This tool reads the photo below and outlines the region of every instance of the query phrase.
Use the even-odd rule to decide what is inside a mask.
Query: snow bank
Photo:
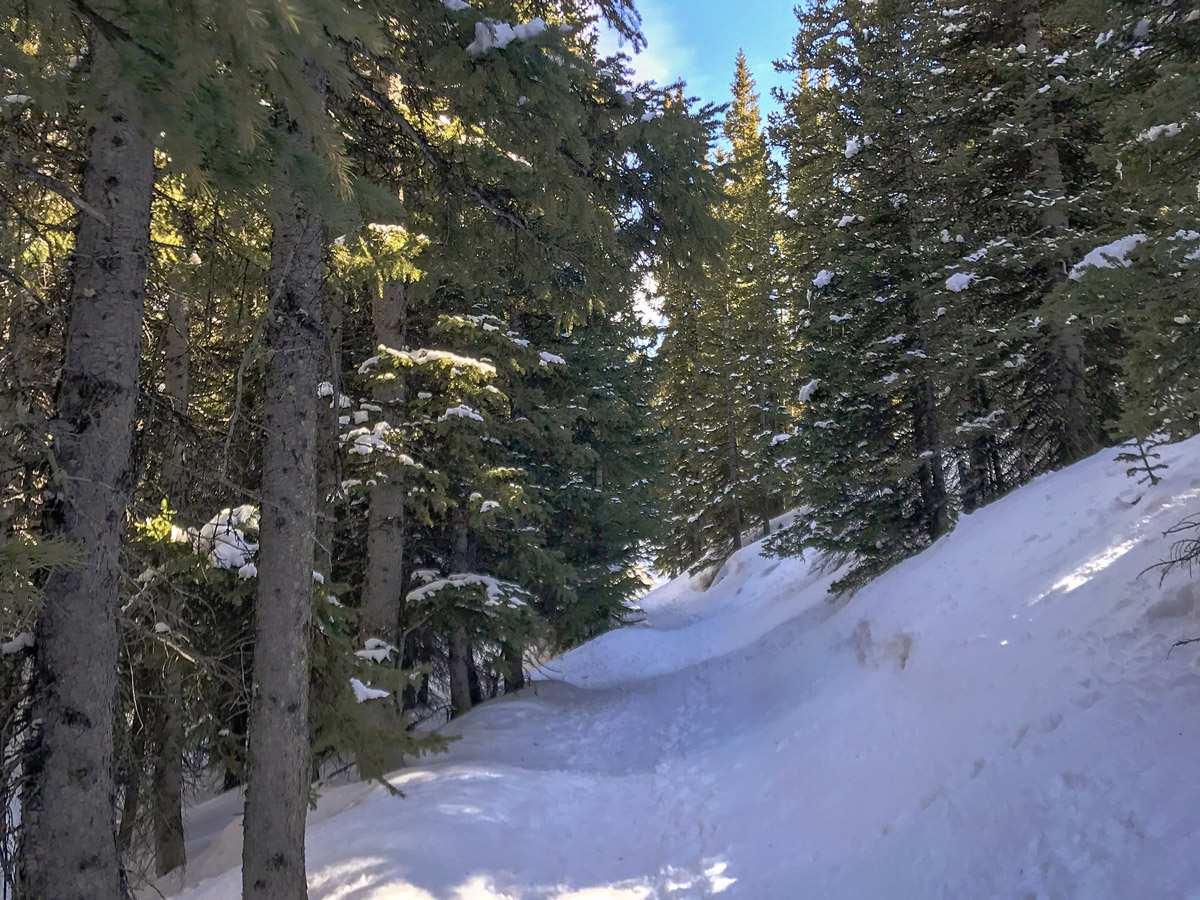
[[[1116,899],[1195,896],[1200,880],[1200,716],[1200,653],[1173,643],[1200,635],[1200,587],[1184,573],[1138,575],[1169,551],[1163,531],[1200,507],[1200,438],[1162,451],[1169,468],[1162,485],[1138,488],[1110,450],[1043,478],[963,519],[954,532],[845,600],[831,601],[826,589],[835,575],[806,560],[764,558],[755,544],[730,557],[705,591],[685,575],[643,597],[644,623],[603,636],[548,665],[524,693],[480,706],[448,729],[463,736],[449,754],[393,774],[404,800],[362,784],[327,791],[310,820],[308,855],[311,900],[520,900],[815,897],[838,900],[1014,897]],[[190,863],[188,900],[224,900],[239,895],[237,807],[228,794],[189,812]]]

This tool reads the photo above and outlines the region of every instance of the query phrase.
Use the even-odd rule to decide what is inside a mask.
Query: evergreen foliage
[[[852,589],[944,536],[958,519],[1044,472],[1108,445],[1147,488],[1165,475],[1155,449],[1200,430],[1200,192],[1200,6],[1196,0],[815,0],[798,8],[794,51],[779,65],[795,77],[765,128],[753,77],[739,53],[727,107],[697,104],[683,86],[636,83],[625,57],[601,57],[594,27],[603,22],[640,47],[639,18],[628,0],[464,3],[457,0],[227,0],[181,5],[160,0],[0,2],[0,66],[13,91],[0,99],[0,802],[0,867],[15,896],[112,896],[184,864],[182,804],[215,785],[267,784],[246,758],[263,672],[288,668],[295,764],[286,773],[303,788],[350,766],[370,778],[446,743],[427,727],[524,683],[527,668],[635,617],[650,563],[670,573],[713,569],[791,508],[803,511],[768,543],[779,554],[813,551],[851,564],[836,590]],[[257,794],[287,814],[287,884],[302,884],[303,791]],[[45,790],[74,791],[83,812],[39,823]],[[1194,520],[1183,522],[1170,564],[1197,559]],[[18,839],[63,827],[63,848],[32,847],[18,860]],[[292,652],[270,651],[285,600]],[[267,553],[272,531],[298,536],[294,551]],[[48,684],[87,702],[66,716]],[[284,890],[250,873],[256,897]],[[638,310],[647,295],[660,304],[656,323]]]

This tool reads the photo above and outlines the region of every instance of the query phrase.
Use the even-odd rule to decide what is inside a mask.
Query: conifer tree
[[[898,2],[821,4],[800,13],[801,27],[792,64],[799,80],[788,105],[793,124],[781,131],[789,152],[789,177],[810,189],[789,215],[807,243],[822,250],[818,270],[792,276],[792,284],[804,285],[808,303],[798,322],[808,384],[800,427],[800,451],[811,461],[802,496],[813,512],[780,536],[772,546],[788,553],[807,543],[839,556],[854,556],[857,568],[841,584],[852,587],[947,532],[956,510],[946,482],[945,389],[936,376],[952,348],[943,308],[937,306],[927,259],[941,238],[930,228],[940,196],[927,174],[928,137],[920,128],[925,111],[919,73],[926,57],[906,39],[916,26],[915,4]]]
[[[771,515],[781,510],[779,448],[786,422],[784,395],[789,357],[780,320],[777,237],[779,229],[776,173],[766,147],[753,81],[740,52],[723,131],[729,148],[717,153],[716,163],[726,182],[716,215],[726,229],[720,255],[702,269],[672,273],[662,282],[669,330],[661,351],[664,358],[660,406],[674,431],[676,446],[667,491],[673,534],[660,555],[660,564],[674,570],[718,562],[742,545],[743,533],[752,527],[767,532]]]
[[[1090,4],[1095,37],[1090,55],[1089,101],[1107,110],[1103,141],[1095,146],[1093,156],[1099,170],[1116,176],[1107,189],[1106,204],[1121,212],[1094,238],[1093,255],[1085,258],[1069,279],[1070,297],[1084,315],[1100,321],[1121,337],[1121,410],[1113,426],[1119,438],[1136,443],[1139,457],[1156,443],[1192,436],[1198,429],[1195,343],[1191,331],[1200,314],[1191,301],[1200,272],[1200,204],[1194,187],[1200,179],[1200,145],[1186,98],[1196,89],[1199,52],[1195,31],[1199,14],[1193,3],[1161,3]],[[1084,266],[1087,261],[1103,262],[1094,251],[1116,239],[1138,243],[1124,259],[1106,266]]]
[[[113,756],[118,641],[119,557],[130,490],[130,463],[139,372],[139,348],[149,250],[149,217],[154,175],[153,149],[126,33],[147,23],[125,19],[119,6],[102,3],[88,35],[90,74],[96,92],[88,114],[85,158],[75,242],[69,322],[53,427],[56,482],[51,517],[57,531],[84,553],[80,567],[52,572],[36,633],[34,716],[39,723],[30,764],[33,788],[26,801],[25,864],[29,896],[118,898],[122,891],[115,831]],[[44,40],[60,36],[51,32],[35,35]]]

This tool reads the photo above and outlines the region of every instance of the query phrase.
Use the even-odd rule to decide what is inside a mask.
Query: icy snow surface
[[[1110,450],[1035,482],[961,521],[956,531],[846,600],[831,602],[825,590],[836,574],[816,571],[809,560],[763,558],[754,544],[729,559],[707,591],[684,575],[642,598],[646,623],[604,636],[552,663],[522,694],[482,705],[448,729],[464,736],[449,753],[393,774],[403,800],[367,784],[327,789],[310,820],[308,855],[311,900],[654,900],[708,897],[780,900],[1051,898],[1192,898],[1200,896],[1200,652],[1173,642],[1200,635],[1200,586],[1183,574],[1137,576],[1169,550],[1162,531],[1200,508],[1200,438],[1162,451],[1171,466],[1158,487],[1138,488]],[[227,794],[189,811],[188,900],[225,900],[239,893],[237,794]]]

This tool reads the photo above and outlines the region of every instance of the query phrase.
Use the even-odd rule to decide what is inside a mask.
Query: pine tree
[[[947,209],[946,227],[964,242],[944,263],[947,276],[942,300],[962,321],[961,383],[965,386],[954,423],[965,509],[971,510],[1048,468],[1069,462],[1088,452],[1104,434],[1105,407],[1111,403],[1111,361],[1116,354],[1112,335],[1085,322],[1073,307],[1058,300],[1078,246],[1105,202],[1084,192],[1105,190],[1082,149],[1095,141],[1095,128],[1079,88],[1090,79],[1080,50],[1078,25],[1047,3],[1007,4],[978,3],[931,11],[925,24],[929,42],[938,49],[937,83],[954,101],[936,108],[932,124],[939,155],[937,170],[952,203]],[[1045,7],[1054,13],[1053,21],[1044,20]]]
[[[27,890],[31,896],[119,898],[121,883],[114,828],[113,735],[118,646],[119,555],[130,488],[130,459],[138,387],[140,338],[149,250],[149,218],[154,175],[153,147],[143,113],[144,100],[120,43],[96,27],[90,36],[91,76],[103,101],[91,106],[80,202],[86,209],[76,230],[69,327],[53,428],[57,482],[51,515],[56,530],[84,554],[81,567],[52,572],[36,633],[34,716],[39,723],[29,767],[34,786],[25,803]],[[119,10],[101,5],[100,14],[127,28]]]
[[[792,276],[792,284],[806,285],[807,308],[799,314],[799,335],[808,383],[799,431],[801,452],[811,461],[802,494],[812,512],[772,543],[779,552],[793,552],[808,544],[839,557],[854,556],[856,568],[841,584],[852,587],[931,542],[949,529],[956,511],[946,483],[945,390],[936,377],[953,347],[926,258],[941,239],[931,227],[941,195],[928,175],[928,135],[920,128],[926,111],[918,74],[926,63],[919,46],[906,43],[915,23],[916,6],[905,2],[825,3],[803,12],[793,65],[799,80],[789,102],[790,125],[781,131],[789,150],[789,176],[794,200],[804,201],[789,214],[804,236],[791,239],[819,249],[820,269]]]
[[[1116,176],[1104,198],[1119,214],[1094,243],[1099,247],[1114,238],[1140,241],[1123,265],[1113,262],[1109,268],[1079,265],[1070,278],[1070,298],[1087,315],[1121,336],[1120,412],[1113,424],[1117,436],[1139,447],[1138,457],[1161,441],[1183,439],[1198,430],[1195,342],[1190,332],[1200,313],[1188,299],[1196,293],[1200,208],[1194,188],[1200,172],[1200,147],[1185,99],[1197,85],[1196,61],[1200,56],[1195,37],[1196,7],[1185,3],[1156,4],[1152,3],[1090,4],[1096,35],[1090,55],[1092,71],[1089,101],[1107,110],[1104,138],[1093,151],[1098,169]]]
[[[775,168],[767,152],[753,80],[739,52],[732,89],[734,99],[725,116],[724,133],[729,149],[718,152],[716,163],[726,182],[715,214],[728,231],[719,257],[703,269],[672,273],[660,285],[667,299],[664,309],[670,328],[661,351],[664,358],[662,409],[674,431],[677,450],[671,465],[668,506],[673,524],[672,538],[660,554],[659,564],[673,571],[719,562],[742,545],[743,533],[753,528],[769,531],[771,516],[783,509],[778,449],[787,418],[784,398],[789,356],[780,319],[777,238],[779,227]]]

